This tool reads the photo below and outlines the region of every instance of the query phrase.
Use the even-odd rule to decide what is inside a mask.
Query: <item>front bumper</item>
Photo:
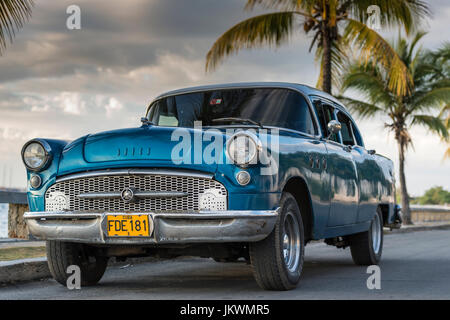
[[[94,213],[60,212],[26,212],[24,216],[30,232],[36,238],[42,240],[54,240],[96,244],[138,244],[199,243],[248,242],[255,242],[263,239],[271,233],[274,227],[279,209],[270,211],[244,211],[240,210],[192,213],[148,213],[152,232],[150,237],[108,237],[106,230],[107,215],[117,215],[125,213]]]

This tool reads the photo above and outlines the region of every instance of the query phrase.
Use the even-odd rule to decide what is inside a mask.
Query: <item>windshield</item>
[[[314,125],[308,105],[302,95],[294,91],[286,89],[262,88],[252,88],[248,89],[234,89],[198,92],[167,97],[154,102],[150,109],[149,120],[158,126],[193,127],[195,121],[202,121],[202,126],[241,125],[253,125],[249,121],[266,126],[271,126],[291,129],[310,134],[315,134]],[[222,118],[235,118],[233,122],[228,119],[222,121],[216,121]]]

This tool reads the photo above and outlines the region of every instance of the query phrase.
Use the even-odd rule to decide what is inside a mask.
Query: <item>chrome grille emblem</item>
[[[121,199],[126,202],[133,202],[135,199],[135,193],[133,189],[134,188],[125,188],[121,193]]]

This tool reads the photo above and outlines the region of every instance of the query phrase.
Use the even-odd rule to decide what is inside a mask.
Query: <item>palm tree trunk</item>
[[[322,77],[322,90],[330,94],[332,90],[331,58],[331,29],[327,26],[327,22],[325,19],[322,26],[322,44],[323,48],[322,71],[323,72]]]
[[[400,188],[401,195],[402,215],[404,225],[409,225],[413,224],[411,218],[410,208],[409,203],[409,198],[406,185],[405,173],[404,169],[405,155],[405,149],[406,149],[404,141],[398,141],[399,155],[399,166]]]

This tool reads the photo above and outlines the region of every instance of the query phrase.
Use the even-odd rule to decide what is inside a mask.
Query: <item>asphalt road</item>
[[[58,284],[52,279],[0,287],[0,299],[182,299],[353,299],[450,299],[450,230],[436,230],[386,235],[381,269],[381,289],[368,290],[366,283],[369,276],[366,267],[355,266],[352,261],[349,249],[343,250],[320,243],[315,243],[307,246],[304,270],[300,284],[295,290],[284,292],[272,292],[260,290],[253,278],[251,267],[243,263],[218,263],[210,259],[190,258],[139,264],[125,267],[115,266],[108,269],[100,283],[95,287],[86,287],[79,290],[70,290]]]

